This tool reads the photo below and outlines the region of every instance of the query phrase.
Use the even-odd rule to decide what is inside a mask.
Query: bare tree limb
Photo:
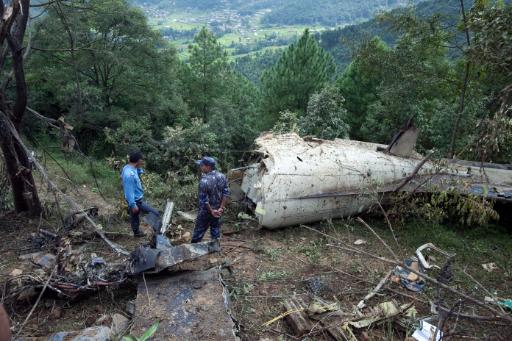
[[[392,249],[389,246],[371,227],[361,218],[359,217],[358,216],[356,220],[359,222],[371,231],[374,235],[387,249],[397,262],[399,259]]]
[[[394,191],[396,193],[398,192],[413,179],[426,162],[430,159],[433,153],[429,152],[424,158],[414,169],[410,176],[406,177],[397,187]]]

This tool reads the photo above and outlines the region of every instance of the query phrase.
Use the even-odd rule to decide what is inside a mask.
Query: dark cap
[[[201,159],[202,160],[198,160],[195,162],[198,166],[207,165],[205,166],[210,166],[215,169],[216,163],[215,159],[211,157],[206,156]]]

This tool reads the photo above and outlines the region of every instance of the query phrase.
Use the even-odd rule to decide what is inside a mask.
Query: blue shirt
[[[230,193],[228,187],[228,182],[224,174],[223,174],[214,170],[210,172],[202,175],[199,185],[199,193],[198,197],[199,205],[199,210],[207,210],[206,205],[209,203],[212,209],[216,209],[220,208],[223,197],[229,197]]]
[[[144,170],[136,168],[128,164],[123,167],[121,175],[125,198],[128,204],[129,208],[134,208],[136,205],[136,201],[140,200],[144,197],[144,192],[140,178],[140,174],[144,173]]]

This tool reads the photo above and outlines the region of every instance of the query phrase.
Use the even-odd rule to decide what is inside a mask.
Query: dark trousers
[[[210,228],[211,238],[212,240],[220,238],[220,229],[221,225],[220,218],[216,218],[212,216],[209,212],[205,211],[199,211],[196,219],[196,223],[193,234],[192,241],[190,242],[195,243],[200,242],[203,238],[208,228]]]
[[[148,213],[153,213],[158,216],[160,216],[160,213],[143,200],[140,200],[135,202],[140,211],[135,214],[133,213],[131,209],[129,209],[130,216],[131,220],[131,227],[134,233],[138,232],[140,228],[140,214],[143,213],[147,214]]]

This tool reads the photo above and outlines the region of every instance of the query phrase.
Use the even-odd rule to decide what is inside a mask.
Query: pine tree
[[[191,106],[202,119],[205,123],[211,113],[211,109],[215,101],[222,96],[225,91],[224,80],[228,72],[227,54],[215,37],[216,36],[204,26],[194,39],[194,44],[189,46],[190,57],[189,62],[191,74],[190,81],[190,92]]]
[[[278,117],[278,113],[285,110],[295,111],[301,114],[306,112],[310,95],[318,91],[334,76],[335,70],[335,64],[332,56],[321,48],[313,36],[306,29],[300,39],[285,50],[281,57],[274,66],[263,74],[262,78],[263,100],[263,108],[267,117],[267,125],[272,127]]]

